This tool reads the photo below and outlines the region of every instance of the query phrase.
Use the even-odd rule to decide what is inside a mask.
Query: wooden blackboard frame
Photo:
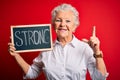
[[[49,29],[49,36],[47,36],[51,39],[50,40],[49,42],[51,43],[47,46],[51,46],[46,48],[41,48],[27,49],[17,50],[17,48],[15,52],[21,52],[19,53],[26,52],[30,52],[37,51],[41,51],[52,50],[53,49],[52,40],[52,34],[51,30],[52,32],[51,28],[51,24],[33,24],[29,25],[12,25],[11,28],[11,40],[13,45],[14,43],[16,49],[15,40],[15,35],[14,37],[15,33],[14,35],[14,29],[19,29],[26,28],[30,29],[28,28],[34,28],[38,27],[41,28],[48,27]]]

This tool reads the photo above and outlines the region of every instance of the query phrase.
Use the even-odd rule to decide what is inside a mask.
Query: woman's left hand
[[[96,27],[94,26],[93,28],[92,35],[89,40],[85,39],[83,39],[81,40],[89,44],[90,46],[93,50],[95,54],[99,54],[100,50],[100,42],[98,38],[96,36]]]

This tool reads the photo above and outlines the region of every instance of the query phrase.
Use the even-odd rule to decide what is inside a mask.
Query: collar
[[[72,41],[68,43],[69,44],[73,47],[76,47],[77,42],[77,38],[73,35],[73,37]],[[56,39],[53,45],[54,47],[56,44],[60,44],[60,42]],[[66,45],[67,45],[68,44],[66,44]]]

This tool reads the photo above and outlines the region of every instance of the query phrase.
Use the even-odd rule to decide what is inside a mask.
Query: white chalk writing
[[[49,30],[50,29],[44,29],[40,30],[33,30],[19,31],[15,31],[15,38],[17,38],[17,42],[16,43],[15,42],[16,46],[21,46],[25,45],[26,46],[33,45],[44,44],[48,44],[49,42],[50,41],[46,40],[48,36],[45,34],[48,34]],[[22,35],[22,36],[21,37],[21,35]]]

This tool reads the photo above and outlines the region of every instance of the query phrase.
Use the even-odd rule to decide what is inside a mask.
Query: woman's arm
[[[26,75],[28,71],[30,65],[20,56],[20,54],[15,52],[16,49],[15,48],[13,44],[12,43],[8,43],[8,48],[10,54],[12,54],[10,55],[14,57],[17,62],[24,72]]]
[[[96,69],[98,69],[102,74],[104,77],[107,73],[107,72],[104,60],[103,59],[103,55],[101,50],[100,49],[100,42],[98,38],[97,39],[96,34],[95,27],[93,27],[92,36],[91,35],[90,40],[84,39],[83,40],[83,41],[88,43],[93,50],[94,52],[94,56],[96,60]]]

